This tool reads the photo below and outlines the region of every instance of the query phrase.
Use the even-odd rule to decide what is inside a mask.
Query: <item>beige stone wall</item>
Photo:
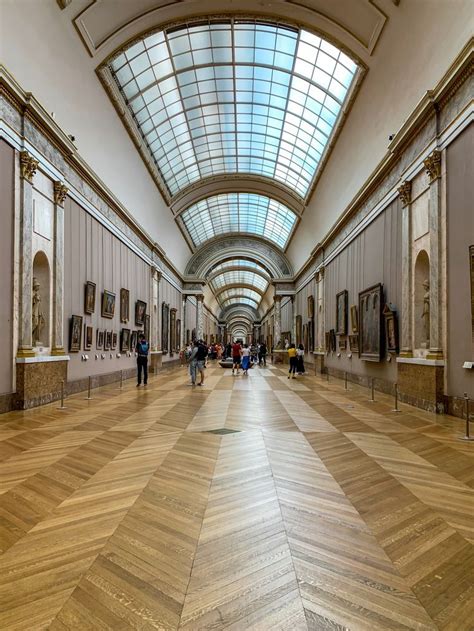
[[[13,392],[13,300],[13,250],[14,238],[13,234],[14,216],[14,150],[4,142],[0,140],[0,223],[1,227],[0,248],[0,344],[2,350],[0,354],[0,396]]]
[[[468,247],[474,244],[474,191],[473,168],[474,142],[474,127],[472,123],[447,149],[447,292],[448,307],[447,338],[447,393],[451,396],[463,396],[464,391],[474,399],[474,370],[468,370],[461,367],[465,361],[474,361],[474,341],[472,337],[469,257]]]

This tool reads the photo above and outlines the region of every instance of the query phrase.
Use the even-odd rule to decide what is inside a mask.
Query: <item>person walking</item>
[[[259,352],[259,366],[263,365],[262,364],[266,367],[266,362],[267,348],[265,343],[264,341],[261,345],[260,343]]]
[[[290,375],[294,380],[297,367],[297,352],[294,343],[291,343],[287,351],[289,360],[290,367],[289,365],[288,379],[290,379]]]
[[[297,351],[297,371],[298,375],[302,375],[305,373],[304,360],[304,353],[305,353],[303,344],[299,344]]]
[[[198,347],[197,343],[193,342],[190,345],[190,351],[188,360],[189,364],[189,370],[191,381],[191,385],[194,386],[196,385],[197,363],[197,357]]]
[[[241,360],[241,351],[242,347],[238,340],[232,345],[232,360],[233,362],[232,373],[234,376],[234,370],[236,370],[238,375],[239,373],[240,366]]]
[[[149,346],[143,334],[140,334],[135,350],[137,354],[137,387],[141,386],[142,376],[143,371],[143,376],[144,386],[147,386],[148,376],[148,362]]]
[[[243,374],[247,376],[248,374],[248,370],[250,365],[251,351],[248,345],[246,343],[243,348],[241,350],[241,360],[243,372]]]
[[[208,354],[208,348],[204,341],[200,340],[197,346],[197,352],[196,356],[197,368],[200,374],[200,382],[196,385],[200,386],[204,386],[205,374],[206,362]]]

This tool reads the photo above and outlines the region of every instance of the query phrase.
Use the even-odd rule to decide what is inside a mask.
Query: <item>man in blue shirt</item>
[[[141,386],[142,374],[142,370],[143,372],[144,386],[147,386],[148,376],[148,360],[149,346],[143,334],[140,334],[138,342],[135,350],[137,354],[137,362],[138,380],[137,387]]]

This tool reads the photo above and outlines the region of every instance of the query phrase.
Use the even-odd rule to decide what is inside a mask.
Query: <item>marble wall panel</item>
[[[14,150],[4,142],[0,141],[0,222],[1,228],[0,247],[0,345],[2,350],[0,354],[0,394],[13,392],[13,347],[12,343],[13,335],[13,252],[14,238],[13,234],[14,228]]]

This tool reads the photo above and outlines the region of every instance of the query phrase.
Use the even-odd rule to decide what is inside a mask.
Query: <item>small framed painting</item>
[[[336,295],[336,329],[335,331],[337,335],[347,335],[347,321],[348,299],[348,290],[343,290]]]
[[[89,325],[84,325],[84,350],[89,350],[92,348],[93,336],[93,327]]]
[[[121,352],[126,352],[130,350],[130,337],[131,333],[130,329],[127,329],[123,328],[121,332],[121,343],[120,348]]]
[[[82,316],[72,315],[70,321],[69,352],[79,352],[81,349],[82,340],[83,318]]]
[[[102,350],[104,345],[104,331],[100,330],[96,330],[96,349],[98,350]]]
[[[393,353],[398,353],[399,349],[398,331],[397,310],[390,304],[386,304],[383,310],[383,314],[385,321],[385,335],[387,351]]]
[[[349,335],[349,348],[352,353],[358,353],[359,351],[359,338],[357,334],[353,334],[355,335]]]
[[[138,341],[138,339],[139,331],[135,330],[131,332],[130,341],[130,349],[133,353],[135,351]]]
[[[135,306],[135,324],[139,326],[143,325],[144,323],[146,311],[147,304],[143,301],[139,300],[137,300]]]
[[[92,314],[95,312],[96,290],[96,284],[88,280],[85,285],[84,310],[86,314]]]
[[[358,312],[357,305],[351,305],[350,309],[350,313],[351,329],[352,333],[358,333],[359,326],[358,323]]]
[[[125,289],[126,288],[121,288],[120,293],[120,322],[125,323],[129,321],[129,290]]]
[[[104,290],[102,298],[102,305],[101,316],[107,318],[111,319],[114,317],[115,309],[115,293],[105,290]]]
[[[114,350],[117,348],[118,336],[117,332],[114,331],[112,334],[112,338],[111,349]]]
[[[104,331],[104,350],[111,350],[111,336],[109,336],[109,332],[108,331]]]

